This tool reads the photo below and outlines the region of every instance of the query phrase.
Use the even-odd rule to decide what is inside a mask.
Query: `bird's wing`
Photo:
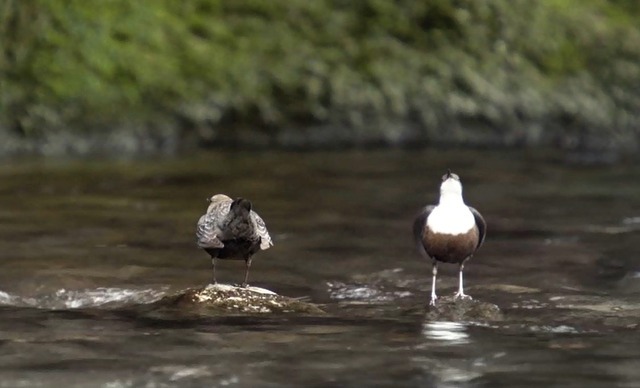
[[[265,250],[274,245],[269,234],[265,223],[261,217],[255,212],[251,210],[251,217],[254,223],[255,229],[255,233],[260,237],[261,241],[260,246],[261,250]]]
[[[426,257],[428,257],[424,248],[422,241],[424,235],[427,219],[435,207],[434,205],[430,205],[423,208],[417,215],[414,221],[413,226],[413,233],[414,241],[419,252]]]
[[[202,215],[198,222],[196,232],[197,241],[197,245],[201,248],[221,248],[225,246],[218,237],[218,231],[214,219],[205,214],[206,215]]]
[[[201,216],[198,222],[196,232],[198,246],[202,248],[220,248],[225,247],[221,240],[225,239],[223,235],[223,231],[220,225],[224,224],[228,215],[230,206],[230,201],[228,202],[222,202],[218,204],[207,213]]]
[[[469,208],[473,215],[477,226],[479,231],[479,238],[478,243],[476,249],[480,247],[482,244],[485,238],[486,232],[486,223],[484,219],[480,213],[474,208],[473,207],[469,207]]]

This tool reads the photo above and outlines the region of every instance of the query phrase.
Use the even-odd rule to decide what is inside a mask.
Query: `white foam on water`
[[[9,305],[13,304],[14,302],[14,297],[6,292],[0,291],[0,304]]]
[[[127,380],[118,380],[107,382],[102,385],[102,388],[127,388],[135,386],[133,380],[129,379]]]
[[[411,297],[412,293],[408,291],[399,291],[385,290],[374,285],[350,284],[339,282],[327,282],[330,296],[332,299],[344,301],[357,301],[380,302],[386,302],[395,300],[399,298]]]
[[[55,292],[54,297],[54,304],[62,304],[64,308],[74,309],[72,308],[94,307],[112,303],[125,304],[143,304],[152,302],[157,300],[164,296],[166,290],[144,289],[103,288],[95,288],[97,289],[77,290],[69,290],[61,289]]]
[[[0,305],[17,306],[35,307],[37,303],[34,298],[25,297],[21,297],[17,295],[13,295],[3,291],[0,291]]]
[[[553,326],[549,325],[544,325],[540,326],[538,325],[532,325],[534,326],[529,326],[529,330],[535,332],[539,332],[559,334],[576,334],[581,332],[572,326],[564,325]]]
[[[0,304],[22,307],[30,307],[50,309],[71,309],[103,306],[108,305],[147,304],[158,300],[165,295],[168,287],[163,287],[159,289],[143,289],[109,288],[100,287],[93,289],[72,290],[60,289],[51,294],[47,294],[33,297],[25,297],[17,295],[12,295],[0,290]]]
[[[622,220],[622,223],[626,225],[634,225],[640,224],[640,217],[636,216],[634,217],[627,217]]]

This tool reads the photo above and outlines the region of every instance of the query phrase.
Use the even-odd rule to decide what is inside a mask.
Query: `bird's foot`
[[[242,288],[248,288],[250,287],[248,283],[243,283],[239,286]]]
[[[435,295],[432,295],[431,299],[429,303],[429,306],[435,306],[436,304],[436,300],[439,298]]]
[[[456,300],[459,298],[464,300],[466,299],[470,300],[474,299],[469,295],[463,293],[465,292],[458,291],[454,296],[454,300]]]

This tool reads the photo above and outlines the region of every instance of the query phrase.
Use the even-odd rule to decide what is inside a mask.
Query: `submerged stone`
[[[458,321],[478,321],[485,322],[502,320],[503,316],[502,312],[497,305],[474,299],[462,299],[454,300],[453,297],[440,297],[437,301],[435,306],[426,305],[426,319],[431,320]]]
[[[161,304],[184,308],[205,308],[208,312],[231,313],[292,313],[315,314],[325,314],[322,310],[314,304],[305,302],[297,299],[279,295],[267,289],[256,287],[243,287],[221,284],[211,284],[202,288],[194,288],[185,290],[176,295],[167,297],[160,301]]]

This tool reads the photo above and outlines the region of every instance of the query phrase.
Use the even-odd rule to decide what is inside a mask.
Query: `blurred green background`
[[[20,1],[5,0],[0,3],[0,154],[115,154],[166,153],[206,146],[318,148],[443,144],[490,147],[517,146],[550,146],[571,149],[636,151],[639,145],[640,111],[640,3],[636,0],[325,0],[321,1],[199,0]]]

